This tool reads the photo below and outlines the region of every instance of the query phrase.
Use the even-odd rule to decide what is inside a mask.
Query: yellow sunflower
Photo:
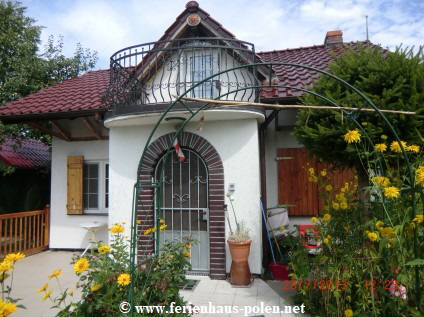
[[[353,311],[351,309],[347,309],[344,311],[345,317],[352,317],[353,315]]]
[[[96,284],[91,287],[91,291],[94,292],[98,291],[101,287],[100,285]]]
[[[420,151],[420,147],[416,145],[410,145],[412,146],[407,146],[406,149],[408,152],[418,153]]]
[[[340,208],[344,210],[349,208],[349,207],[346,201],[344,201],[340,203]]]
[[[25,255],[22,253],[17,253],[15,254],[8,254],[5,258],[5,260],[10,262],[14,263],[23,259],[24,257],[25,259]]]
[[[52,275],[49,276],[49,279],[57,278],[61,276],[63,274],[61,269],[57,270],[55,270]]]
[[[384,187],[388,187],[390,184],[390,179],[386,177],[380,176],[376,176],[371,178],[372,183],[376,186],[384,188]]]
[[[50,290],[46,292],[42,298],[43,302],[44,301],[51,297],[51,293],[52,295],[53,290]]]
[[[424,219],[424,216],[422,214],[420,215],[416,215],[416,216],[413,220],[413,222],[420,223],[418,224],[423,223]]]
[[[14,303],[6,302],[0,299],[0,316],[5,317],[6,317],[16,312],[17,311],[17,307]]]
[[[387,145],[382,143],[380,144],[376,144],[375,147],[375,151],[379,153],[382,153],[386,151],[387,149]]]
[[[400,195],[400,191],[397,187],[392,186],[384,188],[384,195],[385,197],[390,199],[393,198],[398,198]]]
[[[354,129],[356,130],[349,130],[344,136],[344,142],[345,140],[348,144],[353,143],[358,143],[361,139],[361,135],[358,130]]]
[[[111,228],[108,230],[113,234],[119,234],[124,232],[125,230],[125,229],[122,225],[116,224]]]
[[[377,221],[375,226],[379,231],[383,229],[384,224],[385,223],[381,221]]]
[[[424,166],[420,166],[416,171],[415,176],[416,177],[415,182],[417,185],[424,186]]]
[[[9,271],[13,270],[13,266],[12,262],[10,262],[6,260],[4,260],[4,261],[0,263],[0,273],[2,273],[11,270]]]
[[[99,253],[105,255],[103,254],[107,254],[111,252],[111,247],[107,245],[101,245],[98,249],[98,251]]]
[[[46,291],[48,289],[49,285],[47,282],[42,288],[40,288],[37,292],[41,294],[42,293]]]
[[[117,283],[122,286],[126,286],[130,284],[131,280],[130,275],[125,273],[121,274],[118,278]]]
[[[381,231],[381,237],[392,237],[396,236],[396,233],[394,232],[392,227],[385,227],[387,228],[382,228]]]
[[[76,274],[80,274],[86,271],[90,266],[89,261],[85,258],[81,258],[76,262],[74,266],[74,270]]]
[[[375,232],[371,232],[367,234],[368,239],[372,241],[376,241],[380,238],[378,236]]]
[[[323,218],[324,220],[329,221],[331,219],[331,215],[327,213],[328,214],[324,214]]]
[[[390,149],[394,152],[398,153],[402,153],[402,151],[400,145],[398,141],[393,141],[390,146]],[[401,141],[401,144],[405,150],[407,147],[407,143],[403,141]]]

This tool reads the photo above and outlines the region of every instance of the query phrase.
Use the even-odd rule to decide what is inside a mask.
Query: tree
[[[330,72],[354,86],[362,92],[380,109],[404,110],[417,112],[416,116],[400,115],[386,115],[402,140],[408,143],[421,144],[424,118],[424,56],[422,48],[416,53],[411,49],[398,49],[394,52],[389,52],[378,47],[367,49],[359,46],[358,50],[352,50],[335,59],[329,66]],[[349,166],[360,167],[361,163],[355,147],[344,142],[343,137],[347,130],[359,128],[341,112],[320,110],[301,110],[298,114],[294,131],[294,136],[308,149],[309,153],[326,162],[332,163],[337,166]],[[352,107],[369,107],[357,94],[335,80],[323,75],[314,85],[313,91],[325,96],[341,106]],[[387,143],[394,141],[393,135],[386,124],[377,114],[360,112],[357,122],[361,122],[363,128],[374,143],[382,143],[381,136],[388,135]],[[302,101],[305,105],[314,105],[329,106],[328,102],[313,95],[306,95]]]
[[[83,48],[78,44],[73,57],[67,57],[63,55],[63,36],[56,43],[51,35],[43,52],[39,52],[40,36],[42,27],[35,25],[35,20],[24,15],[26,8],[21,6],[20,2],[5,0],[0,0],[0,49],[1,53],[0,66],[0,105],[13,101],[68,79],[79,76],[85,72],[94,68],[97,61],[97,53]],[[29,138],[46,138],[41,133],[22,125],[12,125],[4,126],[0,125],[0,144],[2,135],[6,134]]]

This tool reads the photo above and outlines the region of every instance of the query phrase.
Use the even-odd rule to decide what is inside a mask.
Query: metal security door
[[[183,237],[189,237],[197,241],[190,250],[191,256],[190,260],[192,265],[192,270],[199,272],[209,272],[209,220],[208,197],[208,175],[206,166],[202,158],[196,152],[186,149],[182,149],[186,159],[180,161],[174,149],[168,158],[165,166],[163,178],[163,200],[161,212],[167,228],[160,236],[160,244],[162,247],[165,241],[183,241]],[[155,180],[159,177],[162,164],[163,156],[157,165],[155,172]]]

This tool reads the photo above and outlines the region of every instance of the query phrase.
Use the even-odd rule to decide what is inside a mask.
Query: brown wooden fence
[[[43,210],[39,210],[17,213],[0,215],[0,258],[3,258],[6,254],[21,252],[27,255],[39,252],[48,249],[49,243],[49,230],[50,214],[49,207]]]

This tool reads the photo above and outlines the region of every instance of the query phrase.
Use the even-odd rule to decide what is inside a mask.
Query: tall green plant
[[[413,49],[403,49],[399,48],[394,52],[389,52],[379,47],[369,48],[358,47],[358,49],[349,51],[334,60],[329,66],[330,72],[354,86],[362,92],[380,109],[415,111],[417,115],[413,116],[401,115],[390,115],[391,122],[399,136],[406,142],[416,143],[420,141],[424,127],[424,57],[422,47],[415,54]],[[346,144],[340,136],[344,135],[346,128],[354,129],[356,125],[341,112],[334,111],[308,110],[300,110],[297,116],[294,136],[307,148],[309,153],[327,162],[340,166],[350,166],[361,167],[361,162],[354,148],[346,148]],[[323,75],[314,85],[312,90],[332,100],[340,106],[353,107],[357,108],[368,107],[358,95],[340,83]],[[362,113],[351,116],[360,116],[362,124],[368,135],[374,143],[380,143],[380,135],[391,135],[389,128],[376,113]],[[329,106],[325,101],[313,95],[306,95],[301,101],[304,105]]]

